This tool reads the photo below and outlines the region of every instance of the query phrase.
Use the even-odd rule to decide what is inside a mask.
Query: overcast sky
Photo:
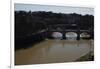
[[[63,6],[59,6],[47,5],[43,5],[29,4],[15,4],[15,11],[21,11],[19,10],[30,11],[51,11],[57,13],[75,13],[84,15],[89,14],[90,15],[94,15],[94,9],[93,8],[83,7],[75,7]]]

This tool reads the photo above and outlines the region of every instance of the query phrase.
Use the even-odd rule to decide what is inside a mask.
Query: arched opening
[[[67,32],[65,35],[67,40],[76,40],[77,38],[77,33],[73,32]]]
[[[84,32],[80,34],[80,38],[83,39],[89,39],[90,38],[90,34],[89,34],[85,32]]]
[[[58,32],[53,32],[52,35],[53,38],[56,39],[62,39],[63,36],[62,33]]]

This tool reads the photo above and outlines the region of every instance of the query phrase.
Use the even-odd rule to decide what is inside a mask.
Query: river
[[[93,46],[93,41],[89,40],[79,40],[81,41],[73,40],[69,40],[71,41],[65,40],[45,40],[29,48],[23,49],[21,49],[15,52],[15,64],[18,65],[34,64],[50,63],[54,63],[65,62],[73,62],[80,58],[81,57],[85,55],[91,51],[93,51],[94,47],[93,49],[94,44]]]

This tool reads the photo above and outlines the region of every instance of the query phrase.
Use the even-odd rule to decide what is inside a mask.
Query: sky
[[[59,6],[49,5],[45,5],[31,4],[18,4],[16,3],[14,7],[14,10],[17,11],[48,11],[46,12],[51,11],[55,13],[64,13],[68,14],[71,13],[75,13],[84,15],[89,14],[90,15],[94,15],[94,9],[93,8],[85,7],[81,7],[67,6]]]

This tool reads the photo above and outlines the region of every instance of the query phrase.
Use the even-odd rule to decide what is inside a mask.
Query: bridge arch
[[[77,36],[78,36],[76,32],[66,32],[65,35],[66,39],[69,40],[77,40]]]
[[[63,34],[60,32],[52,32],[51,36],[56,39],[62,39],[63,38]]]
[[[80,33],[80,38],[83,39],[89,39],[90,38],[90,34],[87,32],[84,32]]]

